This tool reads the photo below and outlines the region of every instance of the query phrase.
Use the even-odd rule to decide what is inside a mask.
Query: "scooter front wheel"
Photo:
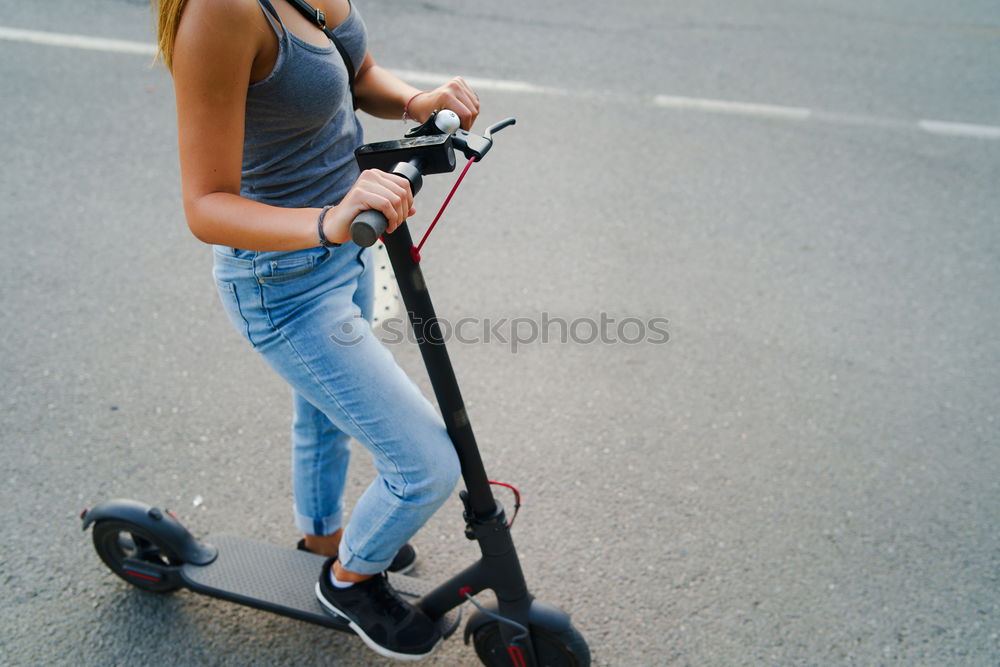
[[[580,633],[572,626],[556,631],[533,624],[530,626],[531,640],[536,655],[536,664],[540,667],[588,667],[590,663],[590,653],[586,642]],[[508,648],[504,643],[498,622],[491,622],[483,625],[474,632],[473,639],[477,655],[482,663],[490,667],[510,667],[512,661]]]
[[[181,587],[164,573],[165,568],[182,565],[182,560],[153,533],[126,521],[114,520],[100,520],[94,524],[92,535],[95,549],[103,562],[118,576],[138,588],[157,593],[167,593]]]

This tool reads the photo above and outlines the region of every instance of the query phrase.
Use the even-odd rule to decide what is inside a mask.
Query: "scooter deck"
[[[315,588],[325,557],[318,555],[236,536],[223,535],[207,537],[204,541],[218,547],[218,557],[212,563],[202,566],[186,564],[181,567],[180,574],[186,586],[196,592],[339,630],[352,632],[346,621],[327,612],[315,597]],[[389,582],[403,596],[416,600],[434,587],[425,581],[412,577],[389,573]],[[437,622],[442,635],[447,638],[457,629],[461,619],[461,610],[456,608]]]

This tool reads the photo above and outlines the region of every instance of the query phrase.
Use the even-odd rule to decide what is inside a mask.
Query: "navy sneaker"
[[[387,571],[396,574],[405,574],[409,572],[414,568],[417,557],[416,549],[409,543],[405,543],[399,550],[390,565],[388,566]]]
[[[428,656],[436,649],[442,638],[437,626],[421,611],[401,598],[391,586],[385,572],[346,588],[335,588],[330,579],[330,570],[336,558],[329,558],[324,564],[316,588],[317,598],[327,611],[346,620],[358,636],[373,650],[383,656],[403,660],[417,660]]]
[[[405,574],[409,572],[414,568],[417,557],[416,549],[409,543],[405,543],[399,550],[393,560],[386,570],[395,574]],[[301,539],[297,545],[297,550],[306,551],[312,553],[305,545],[305,540]]]

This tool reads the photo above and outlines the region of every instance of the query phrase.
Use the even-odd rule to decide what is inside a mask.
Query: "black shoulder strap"
[[[354,87],[356,71],[354,64],[342,42],[327,25],[325,16],[322,11],[314,8],[304,0],[289,0],[290,4],[309,20],[319,27],[329,38],[337,49],[343,60],[347,70],[349,87],[352,97],[352,101],[354,98]],[[354,107],[357,108],[356,102]]]

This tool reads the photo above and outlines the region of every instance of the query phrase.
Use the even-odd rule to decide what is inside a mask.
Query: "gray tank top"
[[[348,87],[348,73],[342,57],[332,42],[322,47],[308,43],[285,29],[270,0],[257,0],[278,36],[279,48],[274,68],[266,78],[249,86],[246,105],[241,194],[246,198],[281,207],[318,207],[339,202],[358,178],[359,172],[353,151],[362,143],[363,135]],[[366,28],[353,2],[348,18],[333,30],[357,67],[364,59],[367,48]]]

